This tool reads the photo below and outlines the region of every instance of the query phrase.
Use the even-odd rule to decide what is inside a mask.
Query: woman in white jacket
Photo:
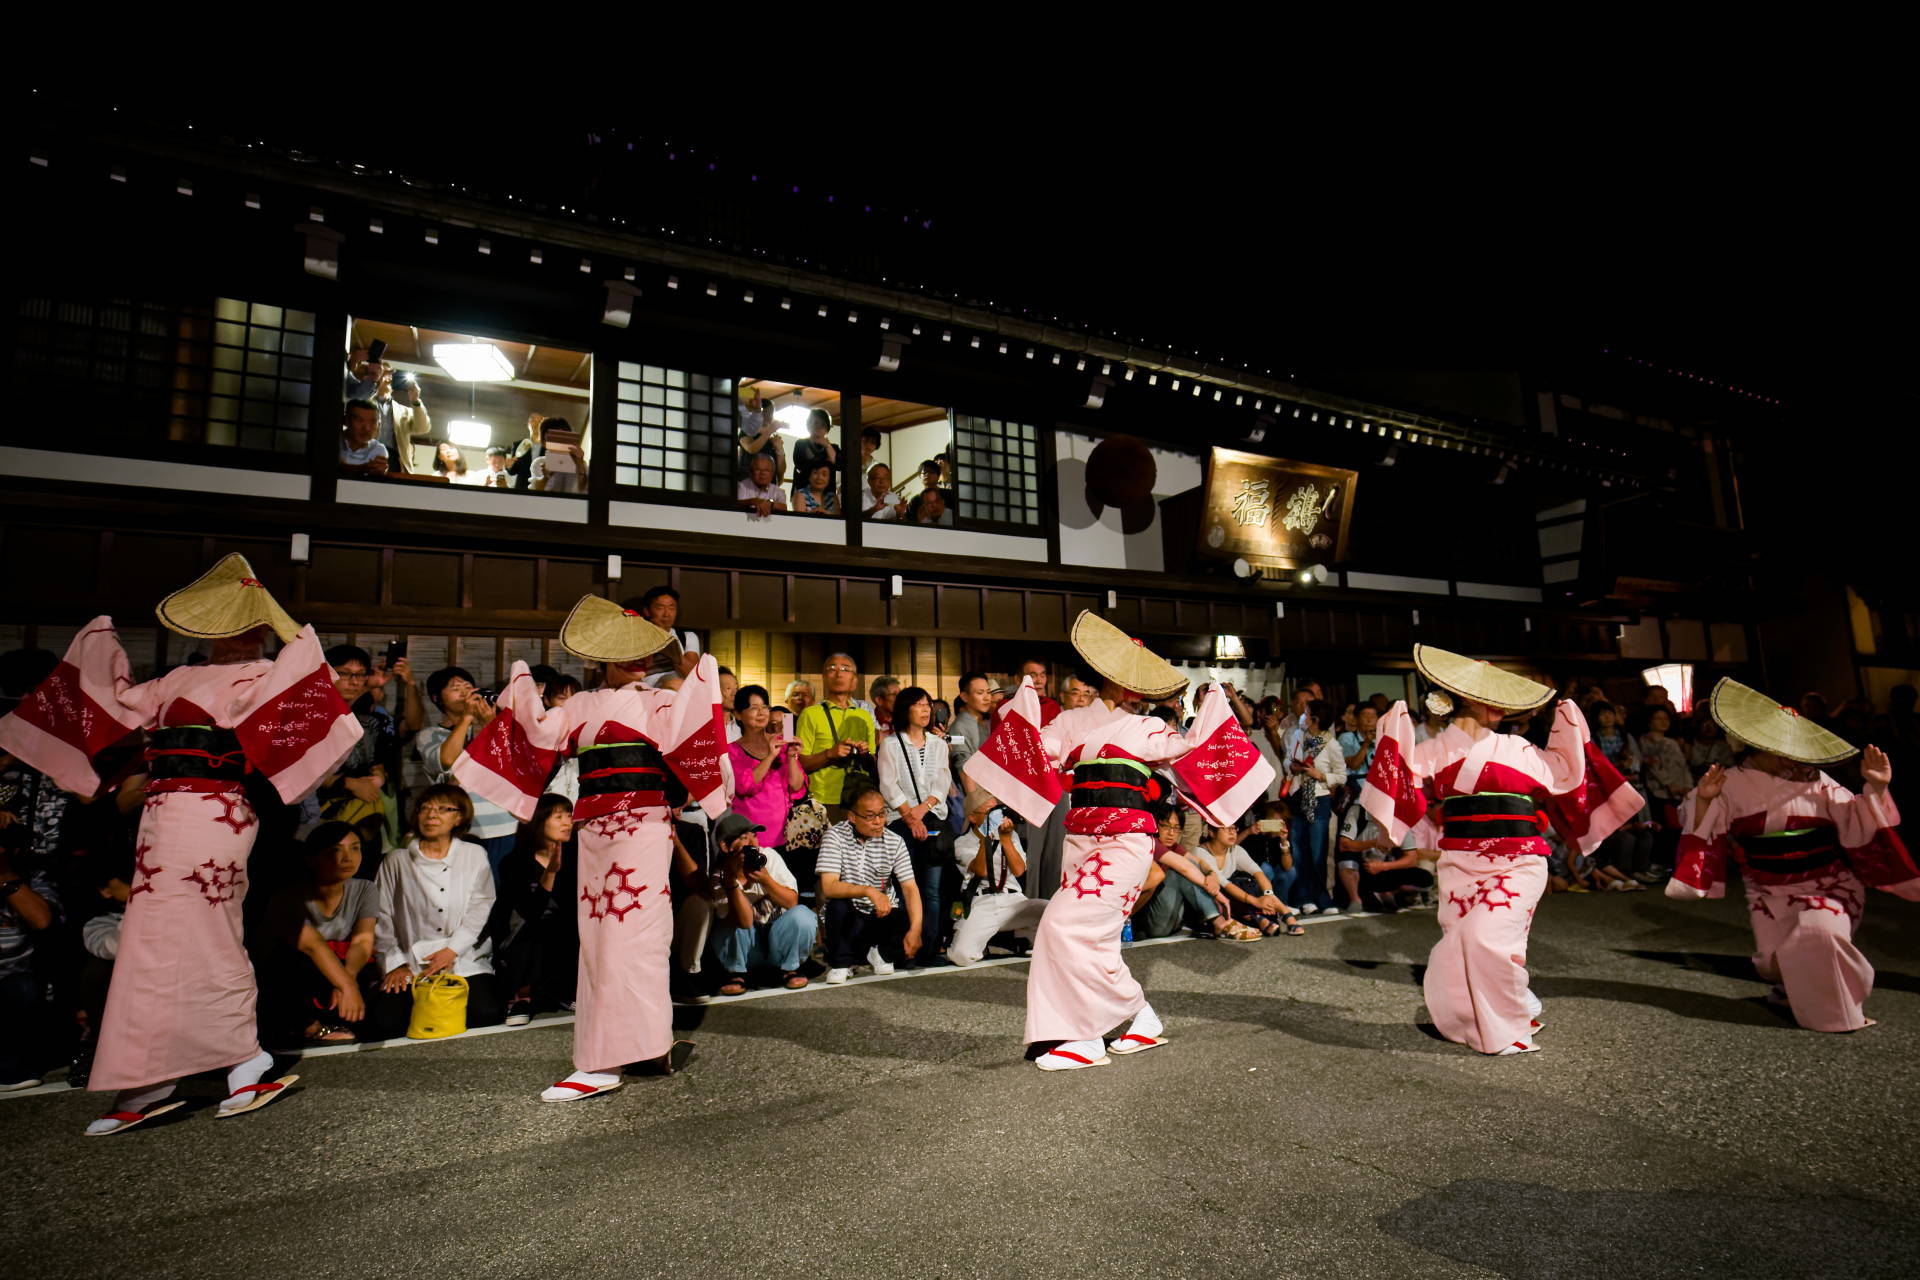
[[[1347,766],[1334,733],[1336,710],[1325,700],[1310,701],[1291,743],[1288,762],[1289,787],[1287,798],[1292,810],[1291,842],[1297,871],[1288,900],[1302,915],[1338,913],[1331,894],[1331,865],[1328,856],[1329,834],[1333,817],[1333,800],[1347,781]]]
[[[893,730],[877,749],[879,786],[886,804],[899,816],[890,825],[908,846],[927,926],[917,960],[927,964],[938,956],[947,915],[942,905],[942,885],[947,873],[939,846],[940,828],[948,816],[947,796],[952,784],[946,735],[931,726],[932,710],[930,694],[922,687],[910,686],[895,695],[891,719]]]

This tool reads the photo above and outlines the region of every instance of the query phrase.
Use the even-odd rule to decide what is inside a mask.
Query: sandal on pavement
[[[287,1075],[276,1080],[243,1086],[228,1096],[216,1111],[215,1118],[226,1118],[265,1107],[282,1095],[288,1086],[298,1080],[298,1075]],[[226,1105],[245,1095],[251,1095],[244,1104],[230,1107]]]
[[[541,1095],[542,1101],[557,1102],[568,1102],[615,1091],[621,1088],[624,1082],[616,1075],[611,1083],[595,1085],[569,1080],[558,1081]]]
[[[1076,1052],[1053,1049],[1040,1056],[1036,1061],[1036,1065],[1043,1071],[1062,1071],[1110,1065],[1111,1059],[1104,1055],[1096,1059],[1087,1057]]]
[[[796,990],[803,989],[809,984],[809,980],[806,976],[795,971],[789,971],[783,975],[783,987],[788,990]]]
[[[1162,1036],[1146,1036],[1129,1032],[1108,1045],[1108,1052],[1115,1055],[1129,1055],[1167,1044],[1169,1038]]]
[[[161,1103],[142,1112],[108,1112],[97,1119],[117,1121],[115,1128],[98,1131],[87,1131],[85,1136],[103,1136],[124,1131],[186,1104],[184,1099]]]
[[[723,983],[718,990],[719,996],[728,997],[744,995],[747,989],[745,978],[738,975],[730,975]]]

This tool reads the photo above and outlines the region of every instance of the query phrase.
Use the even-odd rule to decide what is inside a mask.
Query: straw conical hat
[[[599,662],[632,663],[649,656],[671,643],[673,638],[669,632],[656,626],[637,611],[626,609],[602,597],[587,594],[577,602],[561,629],[560,644],[569,652],[581,658]]]
[[[1100,674],[1126,689],[1150,698],[1167,697],[1189,682],[1171,664],[1145,648],[1144,644],[1090,611],[1082,611],[1075,620],[1071,632],[1071,641],[1079,655]]]
[[[1533,710],[1545,704],[1555,696],[1554,689],[1485,662],[1426,645],[1414,645],[1413,658],[1416,669],[1426,680],[1468,700],[1506,711],[1515,712]]]
[[[291,642],[301,629],[259,581],[247,560],[237,552],[227,555],[198,580],[164,598],[155,609],[159,619],[167,628],[186,636],[202,638],[226,638],[244,634],[266,625],[283,641]]]
[[[1859,749],[1790,708],[1780,705],[1766,695],[1729,678],[1721,678],[1711,693],[1709,707],[1712,718],[1730,735],[1752,746],[1793,761],[1813,765],[1833,764],[1854,756]]]

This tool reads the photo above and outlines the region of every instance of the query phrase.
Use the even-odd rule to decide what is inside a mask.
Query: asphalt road
[[[540,1104],[536,1092],[565,1071],[569,1028],[552,1027],[302,1061],[300,1091],[253,1115],[215,1122],[213,1079],[193,1083],[202,1104],[108,1140],[78,1136],[101,1100],[73,1093],[0,1101],[0,1274],[9,1277],[696,1277],[1247,1276],[1423,1277],[1910,1276],[1919,1272],[1920,1115],[1911,1104],[1920,1039],[1920,907],[1875,894],[1861,942],[1880,970],[1873,1030],[1841,1037],[1798,1031],[1768,1008],[1747,966],[1744,914],[1737,903],[1679,905],[1650,894],[1547,899],[1533,934],[1534,987],[1546,1002],[1542,1054],[1486,1059],[1423,1032],[1416,972],[1437,929],[1431,912],[1326,923],[1295,939],[1140,947],[1130,954],[1174,1042],[1101,1069],[1047,1076],[1020,1059],[1024,965],[875,982],[688,1011],[697,1048],[685,1071],[578,1104]]]

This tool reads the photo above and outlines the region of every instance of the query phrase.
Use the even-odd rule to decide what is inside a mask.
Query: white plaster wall
[[[1096,515],[1088,503],[1085,490],[1085,464],[1099,440],[1075,433],[1056,430],[1057,493],[1060,515],[1061,563],[1093,568],[1164,572],[1163,535],[1158,510],[1144,528],[1129,532],[1124,528],[1120,511],[1109,508]],[[1152,493],[1156,501],[1198,488],[1204,482],[1204,456],[1153,448],[1157,473]]]

